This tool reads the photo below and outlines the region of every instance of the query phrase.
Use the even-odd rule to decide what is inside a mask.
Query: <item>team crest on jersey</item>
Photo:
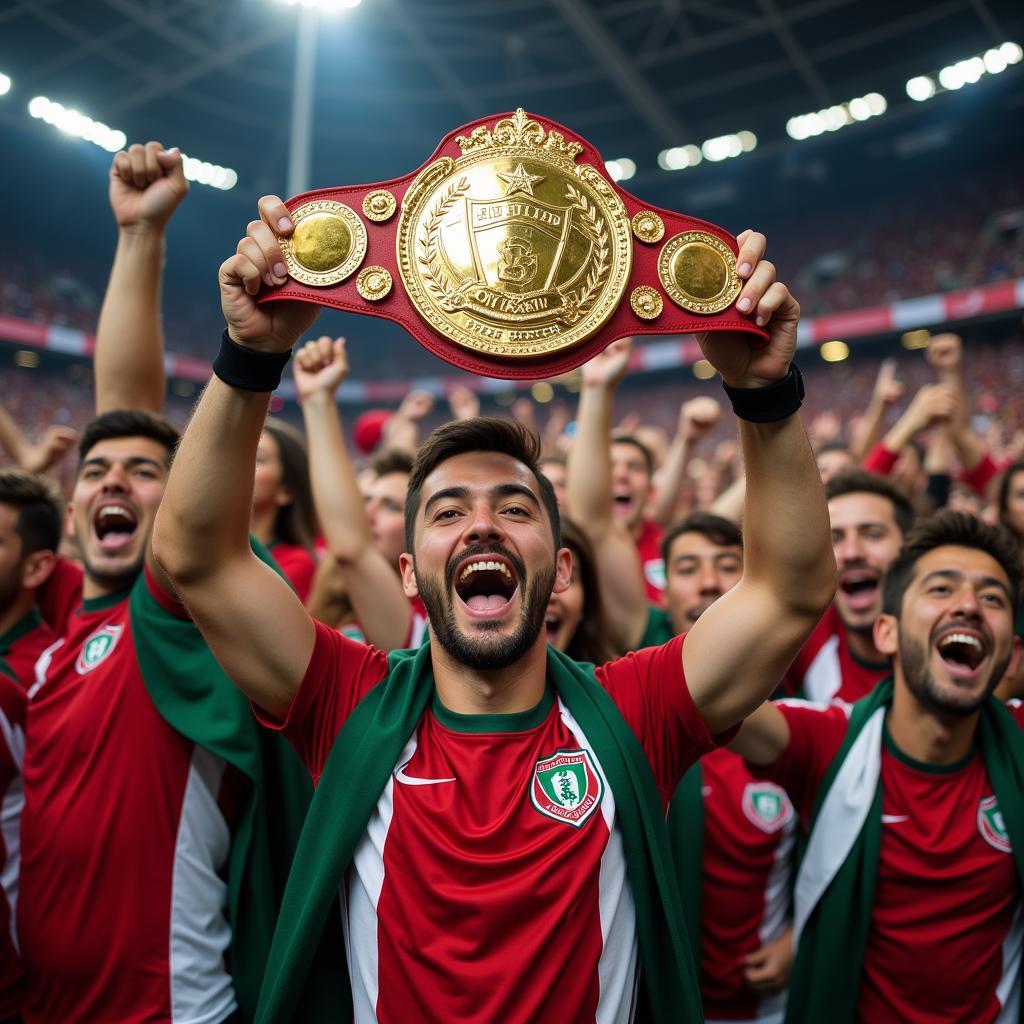
[[[666,573],[664,560],[659,558],[646,561],[643,566],[643,572],[648,583],[652,586],[660,590],[666,589]]]
[[[793,818],[793,807],[785,791],[777,785],[767,782],[753,782],[746,785],[742,799],[742,810],[749,821],[759,829],[770,834],[777,832]]]
[[[589,752],[582,749],[560,751],[536,763],[531,782],[531,797],[534,807],[543,814],[558,821],[565,822],[577,828],[581,827],[599,805],[603,794],[603,784]]]
[[[1006,853],[1012,853],[1012,847],[1002,814],[998,806],[997,798],[993,795],[982,799],[979,804],[977,818],[979,832],[988,844],[1000,851]]]
[[[125,627],[119,624],[103,626],[90,635],[84,642],[78,656],[76,663],[76,671],[83,676],[109,657],[116,647]]]

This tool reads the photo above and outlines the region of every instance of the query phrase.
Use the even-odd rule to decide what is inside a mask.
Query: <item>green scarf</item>
[[[246,697],[227,678],[192,621],[178,618],[157,604],[141,574],[130,593],[130,620],[139,666],[149,695],[157,711],[173,729],[242,772],[251,783],[231,845],[227,870],[228,892],[227,913],[232,935],[227,958],[242,1019],[252,1022],[270,947],[277,910],[312,791],[307,770],[283,738],[258,727]],[[257,554],[272,564],[261,545],[253,544]]]
[[[670,844],[682,900],[683,910],[688,934],[691,938],[695,951],[699,948],[702,893],[702,860],[704,836],[704,802],[702,793],[703,781],[702,767],[699,761],[689,769],[680,782],[671,801],[667,820]]]
[[[413,733],[434,691],[429,641],[415,651],[396,651],[389,656],[389,674],[356,707],[336,737],[310,808],[283,899],[257,1015],[257,1024],[282,1024],[292,1020],[308,1024],[339,1020],[351,1003],[350,992],[343,1004],[307,978],[311,963],[328,966],[319,942],[324,923],[336,906],[344,874],[403,747]],[[548,678],[592,744],[614,796],[635,906],[648,1019],[658,1022],[698,1022],[703,1019],[694,964],[684,925],[659,796],[644,751],[609,696],[596,681],[593,666],[579,664],[548,647]],[[342,960],[333,962],[335,978],[348,979]]]
[[[809,839],[797,882],[795,940],[799,944],[788,996],[787,1024],[828,1021],[832,1024],[850,1024],[854,1020],[860,987],[864,952],[870,927],[881,844],[882,795],[880,781],[881,741],[885,715],[892,701],[893,685],[891,678],[880,683],[872,693],[854,705],[844,742],[827,771],[813,808]],[[991,697],[981,709],[977,735],[985,765],[1010,839],[1019,876],[1024,880],[1024,734],[1001,702]]]

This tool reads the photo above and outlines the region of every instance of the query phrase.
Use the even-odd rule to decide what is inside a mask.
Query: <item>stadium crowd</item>
[[[1024,543],[1024,355],[1015,347],[935,334],[920,352],[805,371],[792,369],[801,308],[768,260],[773,246],[754,230],[739,235],[743,301],[771,336],[761,350],[732,334],[701,341],[722,382],[654,385],[629,377],[632,340],[617,340],[583,366],[575,399],[542,408],[524,398],[498,416],[467,388],[342,420],[335,396],[359,350],[314,329],[314,306],[255,303],[260,287],[284,278],[277,238],[293,230],[284,204],[268,196],[218,275],[226,330],[211,380],[194,409],[167,402],[160,297],[166,226],[188,193],[179,153],[150,142],[114,156],[108,197],[120,235],[97,324],[94,366],[69,388],[40,386],[41,370],[0,375],[0,881],[0,1022],[542,1021],[991,1022],[1019,1019],[1024,928],[1024,697],[1022,574]],[[835,308],[880,296],[880,281],[906,295],[1024,273],[1019,233],[996,233],[982,258],[966,240],[933,262],[911,209],[881,244],[851,228],[848,269],[813,300]],[[81,292],[6,277],[0,313],[87,325]],[[300,409],[290,420],[266,415],[289,353]],[[983,230],[992,207],[977,189],[956,237]]]

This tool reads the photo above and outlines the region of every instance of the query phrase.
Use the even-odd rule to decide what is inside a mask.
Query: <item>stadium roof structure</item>
[[[388,178],[418,166],[445,132],[467,120],[520,105],[568,125],[597,145],[606,159],[626,156],[639,168],[631,189],[657,193],[679,188],[678,176],[658,168],[659,151],[742,130],[755,133],[761,145],[743,160],[761,159],[793,144],[783,131],[788,118],[876,91],[889,97],[889,121],[901,110],[916,112],[904,89],[906,80],[1024,35],[1024,6],[1012,0],[659,0],[364,0],[354,8],[321,15],[317,26],[313,174],[316,185]],[[0,70],[13,77],[20,99],[40,94],[73,106],[137,139],[158,134],[203,159],[235,168],[248,194],[279,184],[286,159],[297,21],[304,8],[275,0],[22,0],[0,8]],[[12,123],[25,109],[9,97],[0,106],[0,120]],[[709,173],[707,165],[687,171],[692,180]],[[1024,75],[1020,64],[1005,77]]]

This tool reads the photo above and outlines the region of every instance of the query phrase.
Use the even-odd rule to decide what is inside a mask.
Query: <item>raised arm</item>
[[[109,199],[119,231],[117,249],[98,323],[95,358],[95,398],[97,414],[117,409],[137,409],[162,414],[166,387],[162,328],[160,316],[160,292],[167,222],[189,189],[178,149],[165,151],[159,142],[149,142],[144,146],[137,144],[115,155],[109,174]]]
[[[617,340],[583,366],[576,435],[568,457],[566,496],[568,514],[583,530],[594,550],[601,596],[609,622],[618,624],[619,640],[626,649],[634,648],[643,635],[648,613],[643,574],[635,542],[625,524],[616,520],[613,510],[612,475],[610,445],[615,388],[628,369],[632,348],[631,338]]]
[[[744,571],[740,582],[705,611],[690,632],[683,649],[684,668],[691,694],[710,731],[717,734],[744,718],[767,698],[834,596],[836,572],[826,504],[814,456],[797,412],[771,422],[755,422],[741,417],[739,431],[746,476],[744,515]],[[762,398],[749,390],[777,386],[786,392],[795,347],[800,308],[784,284],[775,280],[775,267],[764,259],[765,236],[747,231],[740,236],[739,266],[749,271],[737,305],[770,330],[769,344],[755,349],[743,334],[706,334],[701,341],[703,352],[731,389],[746,389],[733,397],[734,408],[743,413],[747,403]]]
[[[665,528],[669,526],[676,520],[680,494],[686,479],[686,472],[696,444],[714,429],[721,417],[721,407],[716,400],[707,396],[700,396],[683,403],[680,409],[677,430],[660,473],[651,507],[653,519]]]
[[[249,529],[257,446],[270,401],[271,384],[264,366],[276,354],[287,353],[315,319],[319,309],[311,304],[281,301],[259,307],[256,302],[262,280],[282,283],[284,262],[274,233],[289,235],[293,227],[286,206],[275,196],[260,200],[261,220],[252,222],[235,255],[223,263],[219,272],[221,299],[230,339],[243,350],[235,356],[241,372],[226,375],[260,390],[229,384],[215,375],[209,382],[183,437],[156,520],[153,545],[157,556],[227,674],[246,694],[272,714],[284,716],[300,683],[312,652],[314,633],[312,621],[288,584],[254,555],[249,546]]]
[[[349,367],[344,338],[321,337],[304,345],[296,354],[294,374],[307,434],[314,501],[328,549],[345,577],[347,594],[364,635],[370,643],[387,651],[404,646],[409,635],[412,611],[396,570],[375,546],[362,495],[345,441],[340,417],[334,395],[339,384],[348,376]]]
[[[888,358],[881,361],[869,404],[850,440],[849,449],[857,460],[863,459],[877,440],[887,411],[902,398],[904,387],[896,376],[896,359]]]
[[[73,429],[54,424],[47,428],[41,441],[32,443],[5,408],[0,403],[0,447],[18,467],[28,472],[39,474],[45,473],[62,460],[77,441],[77,434]]]

